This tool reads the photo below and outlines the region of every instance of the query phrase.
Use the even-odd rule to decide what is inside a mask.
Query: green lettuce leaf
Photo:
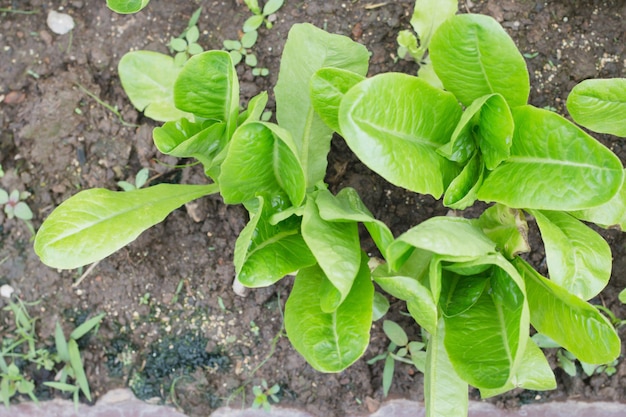
[[[191,113],[199,117],[226,123],[227,137],[231,137],[237,126],[237,120],[239,109],[239,82],[230,55],[224,51],[207,51],[191,57],[184,66],[174,85],[174,98],[177,108],[183,111]]]
[[[615,78],[613,79],[600,79],[586,80],[575,86],[568,97],[566,104],[568,110],[575,122],[596,132],[610,134],[626,138],[626,78]]]
[[[460,378],[453,367],[444,345],[445,331],[444,319],[440,319],[436,332],[432,333],[427,347],[426,368],[424,375],[424,399],[426,407],[426,417],[468,417],[468,384]]]
[[[623,177],[623,168],[619,158],[607,148],[573,124],[555,113],[530,106],[522,106],[514,109],[515,130],[510,157],[501,164],[486,177],[478,193],[478,198],[484,201],[494,201],[516,208],[571,211],[591,208],[609,201],[621,188]]]
[[[469,106],[474,100],[486,95],[497,93],[503,96],[511,108],[527,103],[530,89],[529,78],[524,58],[518,50],[513,41],[495,19],[485,15],[464,14],[454,16],[443,23],[432,37],[429,52],[435,71],[446,89],[454,94],[465,106]]]
[[[361,266],[361,253],[357,222],[340,222],[326,221],[321,217],[315,195],[310,195],[307,200],[302,220],[302,235],[309,248],[316,258],[317,262],[332,286],[327,288],[326,294],[321,299],[321,309],[325,312],[332,312],[343,302],[350,292],[353,283]]]
[[[367,256],[363,255],[360,269],[349,294],[344,301],[335,311],[328,313],[321,310],[319,290],[324,278],[324,273],[317,265],[301,270],[296,277],[293,289],[285,305],[285,328],[290,341],[294,347],[307,361],[315,369],[322,372],[340,372],[349,366],[362,356],[369,344],[374,290],[367,264]]]
[[[82,191],[65,201],[50,214],[37,232],[34,245],[35,251],[46,265],[60,269],[73,269],[105,258],[137,238],[143,231],[160,222],[171,212],[186,203],[200,197],[219,192],[217,184],[198,185],[160,184],[155,186],[124,192],[116,192],[99,188]]]
[[[272,123],[260,122],[249,122],[239,127],[231,139],[226,157],[222,164],[219,179],[222,196],[227,204],[243,203],[258,196],[263,196],[269,200],[285,194],[294,206],[298,206],[303,202],[305,195],[305,178],[303,169],[297,156],[297,151],[289,132]]]
[[[309,24],[294,24],[290,30],[283,52],[278,80],[274,90],[276,98],[276,117],[280,126],[288,130],[293,138],[305,173],[307,188],[311,188],[324,179],[327,163],[326,155],[330,149],[332,131],[315,112],[308,94],[294,94],[294,92],[309,92],[311,78],[320,68],[329,67],[344,69],[363,76],[367,73],[369,54],[366,48],[347,37],[328,33]]]
[[[461,115],[461,110],[455,98],[449,93],[437,89],[416,77],[397,73],[387,73],[378,75],[361,82],[349,90],[341,102],[339,116],[340,130],[347,144],[363,163],[393,184],[419,193],[430,194],[437,198],[441,196],[445,188],[460,171],[460,166],[437,153],[437,149],[449,141],[452,133]]]
[[[182,118],[192,119],[194,117],[189,113],[177,108],[174,101],[174,88],[175,82],[182,68],[176,65],[173,58],[167,55],[151,51],[133,51],[125,54],[120,60],[118,67],[119,76],[124,90],[135,108],[140,111],[144,112],[145,116],[155,120],[165,122],[178,120]],[[159,71],[152,71],[157,67]]]
[[[248,287],[263,287],[271,285],[286,275],[315,264],[316,260],[304,241],[300,232],[300,218],[292,216],[275,225],[270,224],[270,218],[277,212],[283,209],[287,204],[274,201],[266,202],[263,197],[259,197],[253,202],[248,202],[251,218],[238,237],[235,244],[234,261],[236,276],[239,282]],[[271,206],[272,202],[278,206]]]
[[[589,300],[599,294],[607,285],[611,275],[612,263],[612,257],[609,245],[599,234],[569,214],[564,212],[529,210],[535,218],[539,227],[544,243],[549,274],[550,279],[571,293],[585,300]]]
[[[537,331],[546,335],[573,354],[580,360],[590,364],[604,364],[612,361],[619,356],[621,349],[621,342],[614,328],[608,320],[595,308],[575,295],[571,294],[555,283],[543,277],[522,259],[516,258],[513,263],[524,279],[526,286],[527,299],[529,305],[531,322]]]

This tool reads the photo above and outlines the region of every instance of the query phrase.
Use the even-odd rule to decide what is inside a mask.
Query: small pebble
[[[15,291],[13,287],[7,284],[0,286],[0,296],[4,297],[5,298],[11,298],[11,297],[14,292]]]
[[[74,20],[70,15],[63,13],[59,13],[53,10],[48,13],[47,24],[51,31],[57,34],[62,35],[67,33],[71,31],[75,26]]]

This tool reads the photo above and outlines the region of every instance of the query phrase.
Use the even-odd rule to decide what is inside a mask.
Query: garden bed
[[[32,250],[31,234],[22,222],[0,216],[0,285],[9,283],[25,301],[42,301],[29,311],[38,318],[38,339],[51,345],[57,319],[69,330],[74,322],[103,311],[107,314],[98,332],[82,350],[89,384],[96,398],[112,388],[129,385],[139,397],[177,403],[189,416],[206,415],[208,410],[230,402],[252,404],[252,388],[263,380],[280,386],[279,401],[325,416],[341,416],[348,412],[372,411],[382,399],[382,361],[370,366],[366,361],[385,351],[388,341],[377,323],[373,329],[370,348],[359,362],[340,374],[324,374],[314,371],[292,348],[282,331],[281,314],[293,279],[287,278],[270,288],[250,290],[244,299],[231,291],[234,272],[232,261],[235,238],[247,220],[244,208],[224,205],[218,197],[208,197],[175,211],[164,222],[141,235],[137,241],[96,265],[77,286],[73,286],[84,271],[58,272],[42,265]],[[174,170],[165,164],[185,163],[157,153],[150,133],[157,124],[134,110],[121,87],[116,68],[121,55],[134,48],[168,52],[166,44],[184,29],[193,11],[202,6],[199,43],[206,49],[219,49],[224,39],[235,39],[250,11],[241,1],[153,2],[140,14],[121,16],[108,11],[103,1],[91,3],[75,0],[59,2],[18,1],[15,8],[35,14],[0,12],[2,67],[0,71],[0,163],[6,175],[0,180],[2,188],[29,191],[32,195],[27,201],[35,215],[33,223],[36,229],[53,208],[82,188],[101,187],[116,189],[116,181],[133,179],[139,168],[149,167],[152,174],[180,183],[206,183],[200,166]],[[531,104],[565,112],[565,99],[574,85],[587,78],[624,77],[626,72],[624,20],[626,9],[620,1],[570,2],[461,1],[461,11],[489,14],[501,23],[525,55],[531,78]],[[238,66],[244,100],[266,90],[270,92],[270,108],[286,33],[294,23],[307,22],[363,43],[371,52],[370,76],[384,71],[417,72],[415,63],[396,59],[396,34],[408,28],[414,2],[306,2],[289,2],[279,10],[272,30],[262,29],[255,50],[261,66],[270,69],[267,77],[253,77],[250,67]],[[439,201],[395,188],[357,161],[340,138],[333,139],[327,180],[333,191],[349,186],[358,190],[369,209],[397,235],[428,218],[449,212]],[[508,408],[527,403],[572,398],[594,401],[617,401],[626,396],[626,365],[620,359],[616,374],[572,377],[556,368],[558,389],[543,393],[516,390],[490,400]],[[618,292],[626,286],[625,240],[621,231],[602,231],[611,246],[614,258],[613,281],[594,302],[610,308],[617,317],[626,317],[626,309],[617,299]],[[423,400],[422,375],[406,364],[396,368],[391,396]],[[48,10],[64,11],[73,17],[77,27],[68,35],[54,35],[45,24]],[[412,337],[420,337],[411,320],[401,314],[405,303],[392,300],[391,318],[404,326]],[[626,150],[622,141],[605,135],[599,138],[626,163]],[[83,90],[118,108],[125,123]],[[10,332],[12,316],[2,310],[0,330]],[[535,252],[529,257],[536,267],[546,269],[543,253]],[[53,394],[43,387],[37,393],[41,400]],[[37,382],[51,377],[32,370]],[[375,245],[365,242],[367,250],[375,255]],[[557,367],[555,351],[550,353],[552,364]]]

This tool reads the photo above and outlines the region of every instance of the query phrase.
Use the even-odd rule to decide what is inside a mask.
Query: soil
[[[382,399],[382,361],[369,366],[365,361],[385,351],[388,343],[377,322],[373,328],[370,348],[359,362],[340,374],[318,374],[293,350],[281,329],[281,312],[293,280],[287,277],[271,288],[250,290],[245,298],[235,295],[231,289],[234,273],[232,261],[235,237],[248,219],[242,207],[224,205],[218,197],[209,197],[183,207],[119,252],[97,264],[77,287],[72,285],[84,271],[55,271],[41,264],[33,251],[30,232],[23,222],[0,215],[0,284],[10,284],[24,301],[41,301],[32,308],[41,342],[51,346],[56,321],[62,323],[67,335],[76,324],[101,311],[107,314],[97,334],[84,344],[82,353],[94,398],[113,388],[129,385],[140,398],[174,403],[191,416],[204,416],[220,405],[252,404],[252,388],[263,380],[280,386],[280,401],[327,417],[374,410]],[[35,214],[33,224],[36,229],[52,209],[79,190],[94,187],[115,188],[118,180],[132,180],[139,169],[149,166],[152,174],[182,183],[206,183],[199,166],[174,170],[165,164],[186,163],[158,154],[152,143],[150,130],[158,124],[135,111],[121,87],[116,68],[120,57],[129,50],[145,49],[168,53],[167,42],[185,28],[192,13],[202,6],[200,44],[206,49],[221,48],[223,39],[235,39],[249,13],[242,0],[154,1],[140,14],[121,16],[108,11],[104,1],[75,0],[5,0],[0,13],[0,163],[5,173],[0,187],[31,192],[27,202]],[[563,1],[461,1],[460,11],[490,14],[504,26],[526,57],[532,83],[531,104],[552,107],[565,114],[564,102],[573,85],[587,78],[626,77],[626,0]],[[386,71],[417,73],[416,63],[395,59],[397,31],[408,28],[413,2],[408,0],[384,2],[287,0],[271,30],[262,29],[255,50],[261,67],[269,68],[269,77],[253,77],[250,68],[239,65],[243,101],[275,85],[284,42],[291,24],[305,21],[363,43],[372,52],[370,75]],[[393,187],[358,162],[340,138],[334,138],[327,179],[334,191],[349,185],[357,189],[374,215],[390,225],[396,235],[432,216],[447,214],[440,202]],[[626,397],[626,363],[620,359],[615,375],[571,376],[556,368],[558,389],[543,393],[518,390],[490,400],[504,407],[515,407],[528,402],[574,399],[617,401]],[[620,231],[601,231],[612,247],[615,263],[611,284],[594,302],[608,306],[617,317],[626,317],[626,307],[617,300],[618,291],[626,286],[626,239]],[[407,365],[397,365],[390,396],[423,400],[422,375]],[[45,24],[49,9],[70,14],[77,24],[67,35],[54,35]],[[420,333],[401,312],[405,305],[392,299],[391,318],[402,324],[416,340]],[[626,164],[626,145],[616,137],[599,136]],[[124,121],[138,126],[128,126],[81,89],[80,85],[119,111]],[[12,332],[12,315],[0,310],[0,335]],[[47,376],[33,370],[40,399],[54,394],[39,384]],[[535,266],[545,264],[540,248],[530,256]],[[34,12],[30,14],[8,12],[4,8]],[[375,254],[373,245],[365,240],[365,247]],[[555,351],[548,352],[556,369]],[[619,333],[626,341],[625,326]]]

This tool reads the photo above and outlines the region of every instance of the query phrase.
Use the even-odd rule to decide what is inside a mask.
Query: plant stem
[[[88,89],[79,83],[75,83],[81,90],[95,100],[101,105],[116,115],[121,123],[125,126],[130,127],[138,127],[139,125],[127,122],[123,119],[118,109],[103,101],[96,95],[88,90]]]
[[[0,8],[0,12],[7,13],[22,14],[26,15],[39,14],[39,10],[24,10],[16,9],[4,8]]]

